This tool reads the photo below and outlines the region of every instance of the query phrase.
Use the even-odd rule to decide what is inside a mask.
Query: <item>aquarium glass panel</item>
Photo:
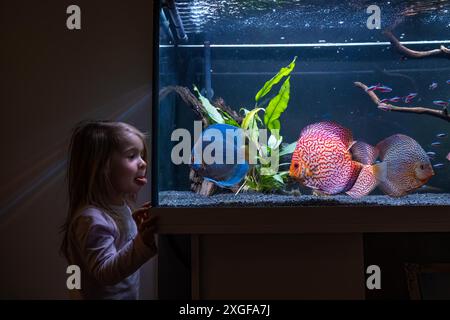
[[[160,1],[159,22],[159,103],[157,107],[158,143],[154,148],[158,176],[153,185],[159,206],[177,207],[246,206],[426,205],[450,205],[450,114],[450,1],[352,1],[204,0]]]

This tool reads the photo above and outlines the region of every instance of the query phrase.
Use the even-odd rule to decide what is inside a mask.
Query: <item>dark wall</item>
[[[57,230],[64,220],[67,206],[64,176],[67,142],[71,128],[79,121],[85,119],[116,119],[128,122],[145,131],[150,132],[153,33],[152,26],[152,0],[116,1],[86,1],[45,0],[41,1],[2,1],[0,13],[2,41],[1,86],[0,137],[2,152],[0,183],[0,298],[67,298],[66,281],[66,262],[57,254],[61,238]],[[156,298],[156,263],[155,258],[143,267],[142,298]],[[81,7],[81,30],[71,31],[66,28],[66,9],[71,3]],[[139,203],[150,198],[149,187],[140,193]]]

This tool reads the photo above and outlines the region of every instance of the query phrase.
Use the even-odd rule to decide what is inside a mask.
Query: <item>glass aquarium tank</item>
[[[164,207],[375,206],[446,206],[450,205],[450,31],[450,1],[392,1],[257,0],[161,0],[157,9],[159,17],[156,39],[155,89],[153,115],[153,160],[152,199],[155,206]]]

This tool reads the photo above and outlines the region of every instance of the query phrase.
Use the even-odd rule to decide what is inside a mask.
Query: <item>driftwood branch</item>
[[[164,99],[168,94],[174,92],[178,94],[180,98],[184,101],[184,103],[190,107],[198,119],[202,119],[203,127],[207,127],[209,124],[208,118],[206,117],[206,113],[201,103],[189,89],[185,87],[177,86],[167,86],[162,88],[159,93],[159,97],[160,101]]]
[[[386,35],[389,40],[393,46],[394,47],[401,53],[406,56],[412,58],[422,58],[430,56],[440,55],[445,54],[449,56],[450,58],[450,49],[446,48],[445,46],[441,45],[439,49],[435,49],[427,51],[416,51],[408,48],[402,44],[401,43],[394,35],[390,29],[383,30],[383,34]]]
[[[173,92],[177,93],[180,98],[192,109],[197,118],[201,119],[203,128],[206,128],[209,124],[209,120],[207,116],[207,112],[200,101],[198,99],[188,88],[180,86],[166,86],[160,90],[159,95],[160,102],[169,94]],[[191,184],[191,190],[201,195],[208,196],[213,194],[217,190],[217,186],[213,183],[205,179],[192,169],[190,171],[189,177]],[[228,106],[227,106],[222,98],[217,98],[212,104],[216,107],[228,113],[237,123],[241,124],[243,118],[239,116],[239,114]]]
[[[223,99],[219,97],[213,103],[214,106],[221,109],[226,112],[239,124],[241,124],[243,120],[243,119],[236,111],[232,109],[227,105],[226,105],[224,100]]]
[[[192,169],[191,168],[189,176],[191,183],[191,190],[198,194],[206,196],[209,196],[213,194],[217,189],[217,188],[215,184],[211,182],[206,180],[196,172]]]
[[[368,94],[371,99],[378,107],[380,109],[384,111],[391,111],[408,113],[425,114],[439,118],[444,120],[450,123],[450,116],[446,108],[442,110],[438,110],[429,108],[421,107],[400,107],[390,104],[385,103],[381,103],[381,101],[376,94],[372,91],[367,91],[368,87],[364,84],[360,82],[354,82],[355,86],[356,86],[364,90]]]
[[[160,90],[159,95],[159,99],[162,100],[170,93],[174,92],[178,94],[181,98],[192,110],[197,117],[203,121],[203,127],[208,127],[209,123],[206,110],[198,99],[188,88],[180,86],[166,86]],[[225,104],[224,100],[219,97],[212,103],[215,107],[220,109],[224,111],[230,115],[238,124],[241,124],[243,118],[235,111]]]

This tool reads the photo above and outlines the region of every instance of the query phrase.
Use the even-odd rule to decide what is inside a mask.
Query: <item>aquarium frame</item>
[[[159,142],[158,144],[159,128],[159,55],[160,19],[161,1],[157,0],[153,2],[153,44],[152,57],[153,61],[152,76],[152,93],[151,122],[151,198],[150,198],[152,206],[158,206],[159,196],[158,198],[159,190],[158,177],[159,173],[158,150]]]
[[[261,219],[260,213],[275,213],[279,220],[288,219],[282,224],[270,229],[285,232],[289,230],[297,232],[405,232],[450,232],[450,215],[445,214],[450,210],[450,206],[362,206],[336,206],[330,205],[317,207],[313,206],[279,207],[214,207],[212,211],[210,207],[161,207],[159,203],[159,103],[159,82],[160,34],[161,12],[164,0],[154,0],[153,5],[153,71],[151,121],[152,126],[151,149],[151,201],[154,207],[158,207],[157,211],[165,214],[167,218],[162,224],[162,233],[170,233],[183,234],[192,233],[185,230],[195,231],[201,233],[212,228],[213,233],[224,233],[220,223],[197,223],[209,220],[210,217],[226,215],[232,219],[240,219],[240,210],[245,209],[246,214],[255,215],[255,219]],[[266,44],[265,47],[274,47],[293,46],[297,47],[320,46],[351,46],[357,44],[341,43],[313,43],[309,44]],[[182,44],[175,40],[174,44],[164,45],[160,47],[201,47],[205,48],[230,47],[231,45],[205,43],[197,45]],[[326,220],[329,211],[343,213],[340,217],[347,221],[339,224],[325,223],[319,228],[321,218]],[[238,227],[254,233],[265,232],[265,228],[258,222],[252,226]],[[352,216],[364,211],[364,219],[354,221]],[[429,43],[449,43],[450,39],[440,41],[425,41]],[[290,224],[295,221],[305,224],[299,228]],[[412,41],[403,43],[416,44],[426,42],[420,41]],[[193,214],[185,214],[189,217],[185,223],[182,215],[189,212]],[[257,45],[244,44],[239,46],[251,48]],[[370,43],[376,47],[385,43]],[[317,222],[313,215],[321,217]],[[296,216],[298,211],[303,212],[297,217],[291,217]],[[231,227],[231,232],[237,232],[235,228]],[[407,214],[397,215],[400,211]],[[401,216],[405,221],[398,220]],[[334,219],[331,214],[329,218]],[[177,222],[173,224],[172,219]]]

